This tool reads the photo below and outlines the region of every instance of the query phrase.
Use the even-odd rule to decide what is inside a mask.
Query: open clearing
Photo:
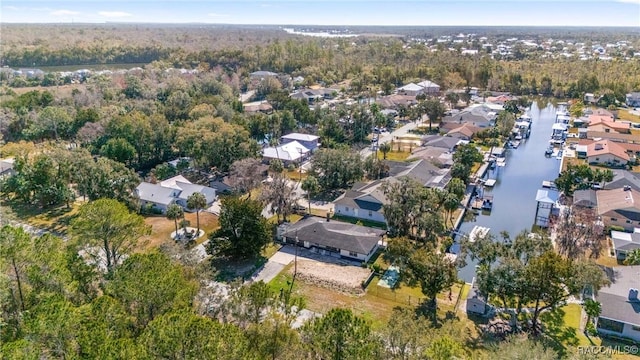
[[[170,220],[163,216],[150,216],[145,218],[145,223],[151,226],[151,234],[142,238],[141,241],[142,246],[141,250],[153,248],[157,247],[166,242],[172,242],[170,235],[175,229],[175,224],[173,220]],[[209,234],[219,228],[217,215],[200,211],[200,227],[205,231],[205,235],[196,240],[198,244],[206,240]],[[190,227],[196,227],[197,220],[195,213],[189,213],[185,212],[185,217],[190,223]]]

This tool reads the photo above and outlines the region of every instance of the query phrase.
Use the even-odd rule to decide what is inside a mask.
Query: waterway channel
[[[560,161],[553,157],[545,157],[544,153],[549,144],[551,129],[556,117],[556,108],[550,103],[544,108],[540,108],[535,101],[528,112],[532,119],[530,138],[525,141],[516,149],[507,149],[506,154],[506,166],[489,170],[485,177],[498,180],[493,188],[485,190],[485,194],[491,194],[493,198],[493,207],[491,213],[480,213],[471,221],[463,222],[458,231],[458,239],[464,234],[468,234],[475,226],[489,227],[491,233],[500,241],[500,232],[505,231],[513,237],[524,230],[530,231],[534,222],[536,207],[535,197],[537,190],[541,188],[542,180],[553,180],[558,176]],[[459,270],[458,277],[470,284],[475,274],[476,263],[467,258],[467,265]]]

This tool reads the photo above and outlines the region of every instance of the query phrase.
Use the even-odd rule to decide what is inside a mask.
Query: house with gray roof
[[[193,194],[197,192],[204,195],[207,203],[206,207],[209,207],[216,200],[216,192],[213,188],[192,183],[181,175],[179,175],[155,184],[146,182],[143,182],[136,187],[136,194],[140,201],[140,206],[151,206],[165,214],[168,206],[172,204],[178,204],[186,210],[190,210],[187,206],[187,199]]]
[[[619,189],[629,187],[637,191],[640,191],[640,177],[638,177],[638,173],[635,173],[627,170],[617,169],[611,169],[614,175],[613,180],[609,182],[605,183],[603,189]]]
[[[433,147],[445,149],[450,152],[453,152],[457,146],[457,145],[461,144],[464,140],[454,137],[434,135],[427,135],[422,138],[423,146],[428,147]]]
[[[640,249],[640,228],[635,228],[633,232],[612,231],[610,236],[615,254],[618,260],[625,260],[628,253],[632,252],[633,250]]]
[[[442,121],[443,124],[450,123],[457,123],[461,125],[465,123],[481,128],[486,128],[494,125],[498,110],[488,104],[476,104],[478,105],[473,105],[461,111],[444,117]]]
[[[368,183],[357,183],[341,197],[334,202],[335,213],[339,215],[382,223],[386,223],[383,210],[384,206],[388,201],[382,189],[383,183],[388,182],[392,183],[405,176],[410,178],[416,181],[425,187],[443,189],[451,179],[450,168],[440,168],[434,165],[429,161],[424,159],[420,159],[409,163],[405,162],[387,161],[385,162],[389,168],[389,177],[384,179],[378,180]]]
[[[640,299],[638,299],[638,288],[640,288],[640,266],[624,266],[605,269],[611,282],[609,286],[600,289],[596,297],[598,302],[600,302],[602,311],[597,320],[597,331],[602,335],[610,335],[627,338],[637,342],[640,341]]]
[[[387,223],[383,213],[383,205],[388,202],[381,187],[384,180],[377,180],[370,183],[357,183],[341,197],[334,202],[334,212],[339,215],[382,223]]]
[[[282,237],[284,242],[311,249],[321,254],[345,259],[367,262],[384,240],[385,230],[372,228],[318,217],[309,216],[291,225],[283,232]]]
[[[574,191],[573,198],[573,206],[583,207],[588,208],[597,208],[597,200],[596,191],[592,189],[588,189],[586,190],[578,190]]]

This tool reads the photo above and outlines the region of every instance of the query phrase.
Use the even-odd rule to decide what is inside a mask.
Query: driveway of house
[[[284,269],[284,267],[293,262],[295,256],[286,252],[278,251],[267,261],[263,267],[259,269],[254,273],[249,281],[255,282],[259,281],[263,281],[266,283],[270,282],[273,279]]]

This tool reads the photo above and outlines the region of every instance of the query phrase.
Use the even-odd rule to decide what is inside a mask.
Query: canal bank
[[[531,136],[516,149],[507,149],[506,154],[506,166],[502,167],[498,166],[487,171],[486,178],[495,179],[497,183],[491,188],[486,188],[484,193],[493,197],[493,207],[491,213],[481,212],[471,221],[463,222],[458,229],[456,241],[472,230],[474,226],[482,226],[490,229],[490,233],[500,240],[502,231],[506,231],[513,237],[524,230],[530,231],[534,222],[536,207],[535,199],[537,191],[544,180],[553,180],[558,176],[559,162],[555,157],[550,158],[543,155],[549,144],[551,129],[556,117],[556,108],[550,104],[542,109],[534,102],[528,113],[532,117]],[[470,284],[475,274],[476,263],[467,258],[467,265],[459,270],[458,277]]]

